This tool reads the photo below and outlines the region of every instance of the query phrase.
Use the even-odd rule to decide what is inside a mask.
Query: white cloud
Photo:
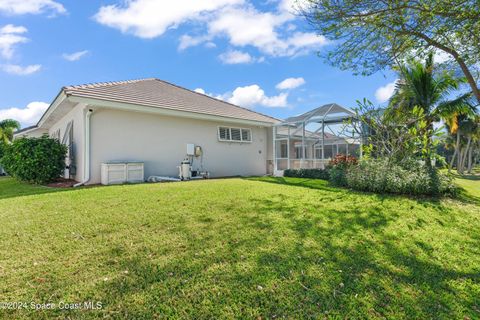
[[[265,94],[264,90],[259,86],[255,84],[256,85],[252,85],[241,87],[237,87],[231,94],[227,94],[223,96],[224,100],[239,106],[245,107],[252,108],[256,106],[273,107],[286,107],[288,104],[287,99],[289,94],[285,93],[281,93],[280,95],[269,97]]]
[[[27,14],[39,14],[48,11],[55,13],[66,13],[66,10],[62,4],[58,2],[51,0],[0,0],[0,11],[4,12],[8,14],[16,15]]]
[[[178,48],[178,50],[182,51],[190,47],[196,46],[204,42],[209,40],[209,37],[194,37],[187,35],[182,35],[180,38],[180,42]],[[209,43],[211,42],[206,42]]]
[[[388,84],[377,89],[375,93],[375,96],[378,102],[383,103],[389,100],[392,96],[395,90],[397,80],[394,81]]]
[[[2,65],[1,67],[4,71],[10,74],[19,75],[29,75],[37,72],[41,70],[41,65],[38,64],[25,66],[15,65],[12,64]]]
[[[40,118],[46,110],[48,108],[49,104],[42,102],[30,102],[26,107],[22,109],[18,108],[0,109],[0,120],[9,119],[14,119],[20,122],[23,126],[27,126],[35,124]]]
[[[102,6],[94,17],[98,22],[107,26],[118,29],[125,33],[131,33],[142,38],[152,38],[160,36],[169,28],[175,27],[189,20],[199,20],[204,19],[207,14],[228,5],[232,5],[241,3],[245,0],[211,0],[207,1],[189,0],[166,1],[164,0],[132,0],[124,2],[124,5],[112,5]]]
[[[303,85],[306,83],[304,79],[305,78],[300,77],[298,78],[288,78],[284,80],[276,85],[276,88],[280,90],[284,90],[293,89]]]
[[[208,42],[206,42],[205,45],[206,48],[215,48],[217,47],[215,43],[210,41]]]
[[[6,25],[1,28],[0,29],[0,33],[3,34],[18,34],[25,33],[29,30],[23,26],[16,26],[11,24],[7,24],[9,25]]]
[[[15,50],[15,45],[23,43],[28,42],[29,39],[23,36],[22,34],[28,31],[25,27],[21,26],[17,26],[10,24],[0,27],[0,55],[5,58],[8,59],[12,58]]]
[[[313,33],[309,33],[297,32],[292,34],[285,30],[281,30],[283,26],[287,24],[287,29],[290,21],[296,19],[292,14],[283,12],[261,12],[252,6],[249,5],[240,7],[229,7],[223,10],[212,20],[208,24],[208,34],[212,37],[219,37],[224,36],[228,38],[231,45],[238,47],[253,46],[265,54],[272,56],[292,56],[305,53],[313,49],[317,49],[327,43],[326,37],[318,36]]]
[[[62,55],[63,58],[68,61],[72,61],[71,62],[80,60],[80,59],[89,53],[89,51],[87,50],[82,50],[84,51],[80,51],[69,54],[66,54],[66,53]]]
[[[264,54],[271,56],[296,56],[318,49],[327,43],[326,38],[312,33],[294,32],[296,28],[293,22],[298,18],[293,13],[298,0],[282,0],[277,2],[278,6],[270,12],[258,11],[248,0],[211,0],[207,1],[189,0],[178,0],[174,2],[170,2],[163,0],[130,0],[118,4],[102,6],[94,17],[96,21],[102,24],[142,38],[154,38],[162,35],[170,28],[175,28],[182,24],[189,23],[195,23],[199,32],[195,35],[184,35],[180,38],[178,50],[182,50],[204,43],[211,47],[215,38],[226,37],[231,45],[235,47],[253,46]]]
[[[251,5],[246,7],[233,7],[225,10],[209,23],[208,29],[210,34],[218,36],[224,35],[229,38],[230,43],[235,46],[241,47],[249,45],[264,50],[266,53],[274,55],[278,50],[287,50],[287,45],[279,40],[275,28],[286,22],[289,18],[282,15],[278,16],[272,13],[263,13],[258,11]]]
[[[220,60],[225,64],[246,64],[250,63],[255,62],[255,58],[254,58],[248,53],[236,50],[229,50],[219,56]]]
[[[251,108],[258,106],[277,108],[288,107],[288,93],[284,92],[275,96],[267,96],[262,88],[259,85],[255,84],[241,87],[238,87],[231,92],[227,92],[223,94],[216,94],[208,93],[202,88],[195,88],[195,92],[207,95],[216,99],[223,100],[242,107]]]

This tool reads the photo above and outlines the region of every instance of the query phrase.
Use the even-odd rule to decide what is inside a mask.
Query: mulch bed
[[[48,187],[57,188],[70,188],[74,186],[77,182],[77,181],[70,179],[58,178],[60,179],[57,179],[53,182],[49,184],[45,185]]]

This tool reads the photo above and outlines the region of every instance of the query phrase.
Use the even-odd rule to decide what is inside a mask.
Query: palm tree
[[[426,125],[427,132],[433,132],[433,123],[442,120],[450,123],[452,128],[456,129],[456,123],[458,115],[473,115],[475,108],[471,102],[472,93],[468,93],[461,95],[454,99],[450,99],[452,93],[459,89],[459,81],[446,72],[440,73],[434,73],[433,54],[429,54],[424,64],[418,61],[413,61],[406,65],[399,66],[400,74],[400,79],[397,83],[396,89],[394,94],[390,101],[390,108],[399,113],[410,114],[416,108],[420,108]],[[426,147],[431,149],[432,141],[432,137],[429,137]],[[431,165],[431,160],[428,155],[426,159],[427,165]]]
[[[472,175],[474,167],[477,162],[478,157],[480,154],[480,116],[476,116],[476,125],[472,135],[472,146],[470,150],[468,168],[468,173]]]
[[[0,143],[4,143],[6,144],[10,143],[13,139],[13,137],[14,131],[20,128],[20,124],[18,121],[10,119],[6,119],[1,121],[0,122]]]
[[[459,154],[459,158],[457,166],[457,171],[461,174],[463,174],[466,168],[468,173],[472,173],[473,163],[473,154],[475,150],[479,137],[480,133],[480,116],[475,116],[477,117],[470,118],[462,124],[462,131],[464,134],[466,142],[461,150]]]

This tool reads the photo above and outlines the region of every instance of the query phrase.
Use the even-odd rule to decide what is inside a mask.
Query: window
[[[305,158],[307,158],[307,151],[306,146],[302,146],[302,144],[296,143],[295,144],[295,159],[303,159],[304,155],[304,151],[305,153]]]
[[[276,154],[278,159],[287,159],[288,157],[288,141],[286,140],[277,140],[276,143]]]
[[[230,135],[230,129],[228,128],[220,127],[219,130],[219,139],[222,140],[228,141],[231,140]]]
[[[336,154],[336,145],[325,145],[325,151],[324,156],[325,154],[325,159],[329,159],[334,157]]]
[[[280,145],[281,150],[280,151],[281,158],[287,158],[288,156],[288,141],[282,141],[282,143]]]
[[[322,159],[322,147],[315,147],[315,158],[318,159]]]
[[[249,129],[241,129],[242,139],[242,141],[251,141],[251,130]]]
[[[237,142],[251,142],[252,140],[251,129],[236,128],[220,127],[218,129],[218,137],[220,141]]]
[[[241,129],[236,128],[232,128],[230,129],[231,133],[231,140],[236,141],[242,141]]]

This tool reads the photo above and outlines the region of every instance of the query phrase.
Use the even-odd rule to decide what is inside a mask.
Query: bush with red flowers
[[[351,155],[337,154],[334,158],[330,160],[329,165],[333,167],[334,166],[345,166],[356,165],[359,163],[358,162],[357,158]]]

